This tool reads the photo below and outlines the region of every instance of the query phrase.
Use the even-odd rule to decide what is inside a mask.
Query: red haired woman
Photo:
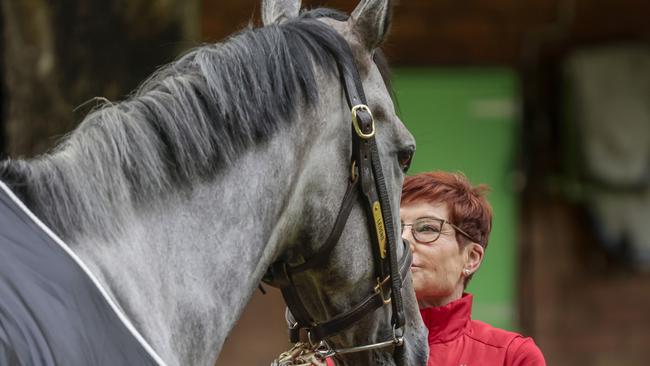
[[[444,172],[429,172],[406,178],[403,188],[400,213],[402,224],[402,237],[409,241],[413,256],[412,273],[414,286],[423,319],[429,330],[428,340],[430,347],[429,365],[443,366],[476,365],[545,365],[543,355],[532,339],[523,337],[519,334],[496,328],[471,318],[472,295],[464,292],[468,282],[479,268],[484,257],[492,224],[492,210],[484,195],[488,187],[483,186],[473,187],[464,175]]]

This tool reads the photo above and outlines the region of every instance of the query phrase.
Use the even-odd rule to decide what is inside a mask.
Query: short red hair
[[[483,248],[487,247],[489,235],[492,227],[492,208],[485,197],[490,188],[484,184],[473,186],[464,174],[439,171],[434,171],[406,177],[403,187],[401,199],[401,205],[423,202],[434,204],[439,203],[445,203],[449,212],[449,220],[476,240]],[[457,240],[461,243],[468,239],[457,232]]]

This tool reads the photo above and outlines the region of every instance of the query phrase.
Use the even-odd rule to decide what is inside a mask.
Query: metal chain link
[[[270,366],[326,366],[327,364],[314,347],[307,343],[298,342],[288,351],[282,353]]]

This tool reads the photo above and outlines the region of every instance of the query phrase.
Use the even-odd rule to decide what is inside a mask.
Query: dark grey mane
[[[88,229],[102,227],[101,218],[110,217],[118,208],[149,201],[153,196],[188,186],[191,181],[209,179],[231,163],[237,155],[247,148],[268,138],[283,125],[296,119],[299,97],[310,106],[319,100],[314,65],[336,75],[337,67],[354,67],[354,61],[348,45],[337,32],[307,14],[297,19],[278,25],[244,30],[221,43],[197,48],[153,75],[128,99],[120,103],[106,105],[88,115],[77,129],[73,132],[51,153],[30,161],[17,160],[0,163],[0,179],[8,184],[50,225],[61,230],[64,236],[81,228]]]

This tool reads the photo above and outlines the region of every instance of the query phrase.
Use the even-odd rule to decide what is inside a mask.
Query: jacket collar
[[[471,318],[471,311],[473,298],[471,294],[464,293],[461,298],[443,306],[420,309],[421,316],[429,332],[428,338],[430,343],[444,343],[457,338],[463,333],[469,325]]]

